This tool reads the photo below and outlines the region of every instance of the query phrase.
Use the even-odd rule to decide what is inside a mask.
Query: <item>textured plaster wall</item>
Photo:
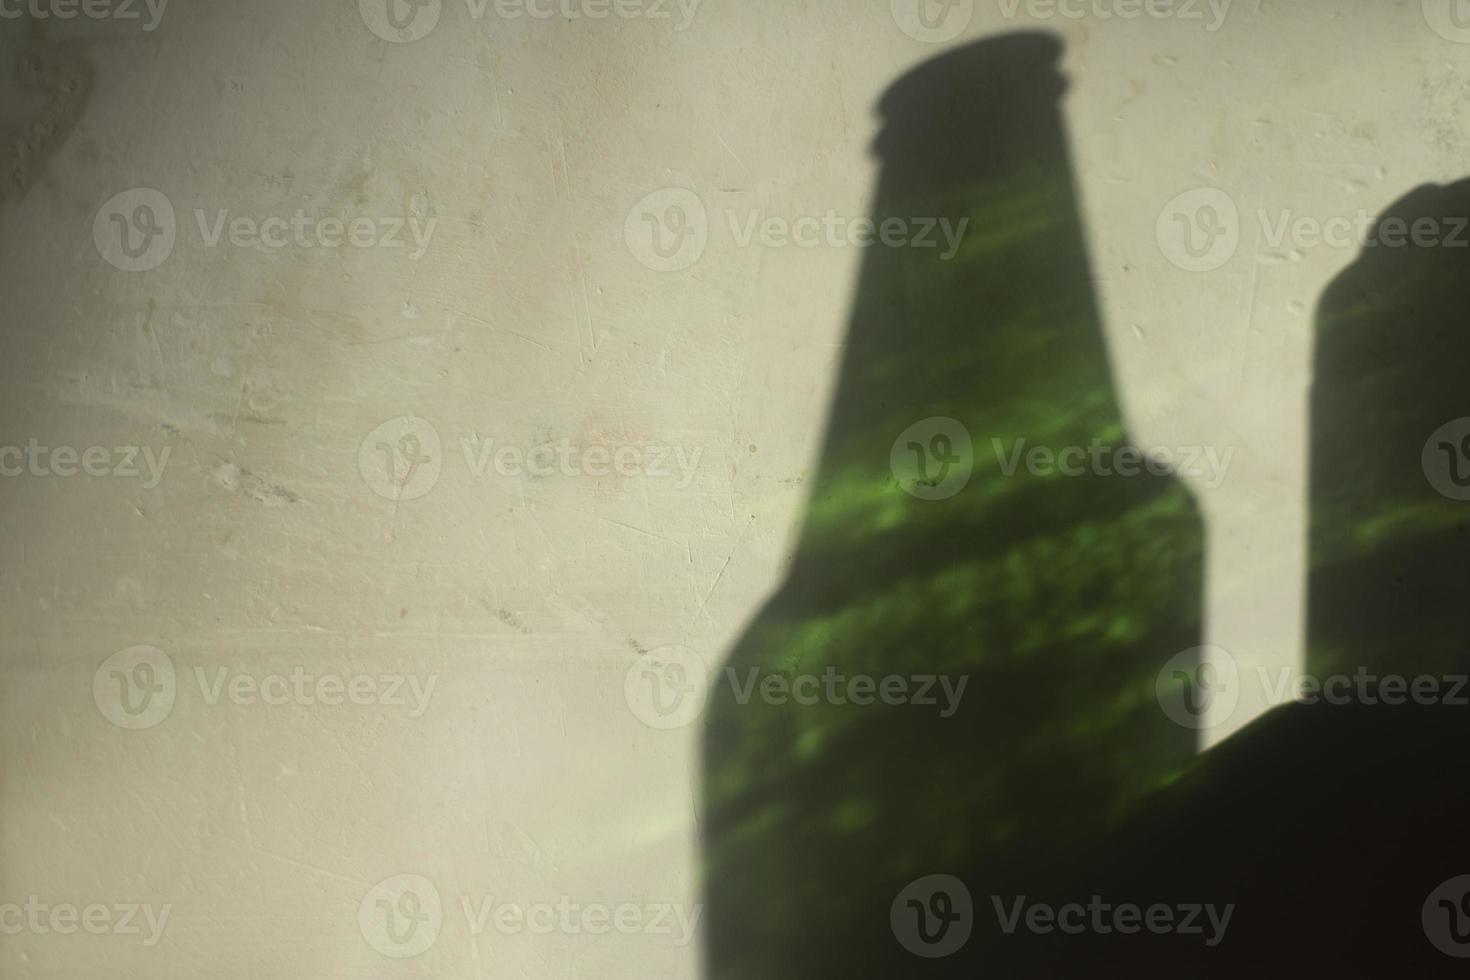
[[[109,475],[66,475],[65,457],[0,481],[0,903],[106,906],[109,926],[67,932],[45,913],[0,936],[3,977],[696,977],[699,946],[676,923],[697,904],[697,726],[659,730],[629,707],[627,672],[644,652],[683,645],[715,663],[782,574],[830,396],[861,248],[740,244],[751,215],[861,217],[872,189],[873,102],[895,76],[948,45],[1021,28],[1051,30],[1067,43],[1065,115],[1117,380],[1139,444],[1233,450],[1224,482],[1192,481],[1210,522],[1209,639],[1247,665],[1292,665],[1300,658],[1305,419],[1313,304],[1356,247],[1274,245],[1258,217],[1370,215],[1418,183],[1460,178],[1470,45],[1444,3],[1249,0],[1126,19],[1127,2],[1066,7],[974,0],[923,27],[903,1],[632,3],[608,18],[512,16],[462,0],[400,8],[409,40],[388,26],[382,3],[176,0],[137,17],[0,19],[0,323],[0,446],[102,447]],[[1205,271],[1190,270],[1167,232],[1181,193],[1220,190],[1239,213]],[[463,907],[637,904],[637,930],[476,926]],[[397,236],[405,247],[300,244],[293,228],[283,248],[250,246],[252,224],[301,213],[313,221],[364,218],[361,241]],[[543,445],[630,451],[603,475],[501,473],[494,453]],[[635,205],[687,204],[698,234],[691,254],[653,251]],[[395,913],[423,912],[422,950],[383,933],[383,899]],[[1264,696],[1243,688],[1244,705],[1205,741],[1247,721]],[[133,934],[118,922],[128,904],[140,905]]]

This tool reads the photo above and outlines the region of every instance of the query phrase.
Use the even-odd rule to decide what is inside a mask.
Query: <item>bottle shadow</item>
[[[734,647],[712,690],[706,718],[704,835],[708,966],[714,979],[869,975],[885,963],[903,975],[956,961],[917,958],[896,942],[890,921],[896,896],[917,878],[942,873],[1019,894],[1065,878],[1098,835],[1122,820],[1195,756],[1196,734],[1160,712],[1154,686],[1161,663],[1199,645],[1203,527],[1183,483],[1132,451],[1115,391],[1095,303],[1060,112],[1059,43],[1047,35],[1017,34],[977,43],[929,61],[896,82],[881,99],[880,170],[872,211],[877,237],[862,265],[843,364],[790,574]],[[925,226],[963,230],[957,253],[918,245]],[[998,945],[992,917],[978,916],[969,952]],[[1044,453],[1070,452],[1049,467]]]
[[[1447,700],[1470,635],[1465,498],[1470,496],[1470,429],[1444,425],[1470,415],[1470,394],[1454,381],[1470,350],[1456,305],[1468,251],[1427,246],[1369,249],[1327,289],[1319,310],[1312,420],[1308,673],[1318,677],[1369,671],[1375,696],[1282,705],[1202,756],[1197,731],[1211,691],[1200,657],[1204,522],[1184,483],[1131,446],[1099,323],[1060,113],[1059,43],[1044,34],[1015,34],[976,43],[928,61],[897,81],[882,98],[873,242],[861,270],[838,384],[791,570],[718,670],[705,714],[703,835],[707,974],[715,980],[873,976],[1132,976],[1153,968],[1210,976],[1290,966],[1332,967],[1347,976],[1407,966],[1439,976],[1456,965],[1434,935],[1470,950],[1470,899],[1431,895],[1470,865],[1453,832],[1469,814],[1465,711]],[[1086,904],[1174,908],[1173,928],[1067,930],[1015,924],[1015,906]],[[1470,214],[1470,183],[1414,191],[1377,224]],[[1432,703],[1383,704],[1385,676],[1430,677],[1443,695]],[[962,233],[953,255],[903,232],[945,226]],[[1197,929],[1182,929],[1183,908],[1199,905]],[[1210,928],[1203,906],[1231,916]]]

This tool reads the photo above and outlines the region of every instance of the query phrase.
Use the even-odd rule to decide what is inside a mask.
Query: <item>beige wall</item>
[[[740,244],[751,215],[861,217],[870,192],[874,99],[896,75],[951,43],[1034,26],[1066,40],[1067,120],[1119,385],[1139,444],[1233,450],[1224,482],[1193,481],[1211,523],[1209,638],[1247,666],[1299,660],[1306,402],[1313,304],[1355,247],[1273,245],[1259,217],[1370,215],[1418,183],[1461,177],[1467,41],[1442,4],[1256,0],[1126,20],[1127,1],[1084,8],[963,0],[933,32],[887,1],[625,3],[624,16],[539,19],[447,0],[425,37],[390,43],[379,3],[173,2],[138,19],[2,21],[6,170],[0,174],[0,446],[103,447],[110,470],[137,446],[140,475],[68,476],[65,456],[0,481],[0,903],[108,907],[103,935],[59,934],[47,912],[0,940],[0,976],[221,977],[695,977],[699,941],[682,942],[676,913],[695,914],[696,725],[660,730],[629,708],[628,673],[643,652],[679,645],[715,663],[781,575],[821,430],[861,249]],[[486,902],[624,909],[625,934],[475,927],[462,906]],[[402,231],[406,247],[241,247],[255,221],[364,217],[363,240]],[[1240,215],[1206,271],[1184,269],[1170,217],[1220,198],[1175,197],[1200,187],[1222,191]],[[704,237],[666,260],[649,246],[636,204],[680,205]],[[499,473],[496,450],[567,445],[579,470],[608,455],[606,475]],[[443,914],[421,927],[422,954],[381,931],[394,880]],[[117,221],[149,218],[167,232],[133,258],[120,251]],[[395,502],[380,442],[400,467],[423,460]],[[1248,688],[1209,742],[1265,703]],[[36,87],[18,84],[13,67],[35,51],[43,60]],[[127,904],[144,905],[131,935],[116,922]],[[674,934],[660,934],[646,907],[664,906]],[[293,671],[326,681],[296,690]]]

